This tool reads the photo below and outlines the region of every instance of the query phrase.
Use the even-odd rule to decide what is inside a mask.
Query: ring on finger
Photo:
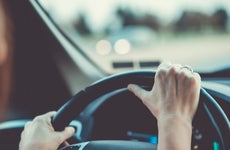
[[[192,73],[193,73],[193,71],[192,67],[188,65],[185,65],[181,67],[181,69],[185,69],[184,68],[188,70]]]

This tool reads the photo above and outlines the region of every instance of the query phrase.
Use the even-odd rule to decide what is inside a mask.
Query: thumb
[[[59,135],[62,143],[63,142],[65,141],[74,135],[75,131],[75,129],[74,128],[69,126],[70,127],[66,127],[62,132],[59,132]]]
[[[128,90],[132,92],[134,94],[140,99],[143,101],[148,93],[149,92],[145,90],[138,86],[134,84],[129,84],[128,86]]]

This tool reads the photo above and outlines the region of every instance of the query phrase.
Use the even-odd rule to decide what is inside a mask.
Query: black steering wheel
[[[69,125],[71,121],[75,119],[88,105],[96,99],[104,95],[113,91],[126,88],[128,84],[133,83],[148,89],[152,87],[155,74],[155,71],[133,71],[110,76],[98,81],[87,87],[83,90],[79,92],[74,96],[59,109],[56,114],[53,118],[52,123],[56,131],[57,130],[62,130]],[[201,97],[203,97],[202,101],[200,101],[198,109],[204,109],[208,116],[212,118],[212,123],[215,124],[215,128],[219,135],[220,147],[223,150],[230,149],[229,144],[229,134],[230,124],[228,119],[226,115],[214,98],[209,95],[207,91],[203,88],[201,88]],[[97,140],[99,141],[88,141],[68,146],[64,148],[66,150],[71,149],[94,150],[129,150],[150,150],[157,149],[157,145],[144,142],[131,141],[119,140],[113,140],[103,141]]]

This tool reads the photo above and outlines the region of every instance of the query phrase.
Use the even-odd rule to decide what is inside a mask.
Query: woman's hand
[[[159,142],[170,142],[169,138],[178,138],[182,141],[173,142],[179,144],[184,140],[180,138],[186,139],[191,142],[192,120],[197,108],[199,99],[200,88],[200,84],[201,80],[199,74],[194,72],[187,66],[183,66],[176,64],[163,63],[159,66],[155,76],[155,81],[151,91],[147,91],[141,88],[136,85],[130,84],[128,87],[129,90],[142,100],[142,101],[156,118],[157,118],[158,122],[159,138]],[[173,149],[172,145],[167,148]],[[189,147],[190,143],[186,145]],[[183,130],[184,133],[180,134]],[[166,139],[168,141],[162,141]],[[162,147],[161,143],[159,146]]]
[[[57,112],[48,112],[48,113],[38,116],[31,122],[26,123],[24,130],[21,135],[21,140],[19,146],[19,150],[57,150],[59,146],[63,143],[67,143],[68,142],[64,142],[73,135],[75,131],[73,127],[66,127],[63,131],[59,132],[56,132],[52,126],[51,121],[51,117]]]

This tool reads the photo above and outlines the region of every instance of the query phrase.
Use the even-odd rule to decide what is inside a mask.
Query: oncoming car
[[[26,122],[38,115],[53,110],[59,111],[54,120],[54,126],[60,128],[70,124],[76,128],[76,134],[68,141],[73,144],[63,149],[84,149],[87,144],[91,144],[94,149],[131,149],[140,147],[157,149],[158,138],[157,121],[136,97],[126,90],[126,85],[131,82],[137,83],[144,87],[149,88],[154,77],[155,70],[163,61],[170,61],[190,66],[202,76],[202,86],[199,106],[193,122],[192,145],[191,150],[207,149],[214,150],[230,150],[229,140],[230,134],[229,120],[230,90],[230,4],[229,0],[212,0],[206,1],[192,0],[173,0],[166,3],[152,0],[97,0],[93,1],[85,0],[31,0],[20,2],[9,0],[7,2],[12,20],[13,30],[13,45],[14,51],[12,92],[7,113],[0,125],[0,147],[6,149],[17,149],[21,133]],[[142,79],[146,82],[138,82]]]

